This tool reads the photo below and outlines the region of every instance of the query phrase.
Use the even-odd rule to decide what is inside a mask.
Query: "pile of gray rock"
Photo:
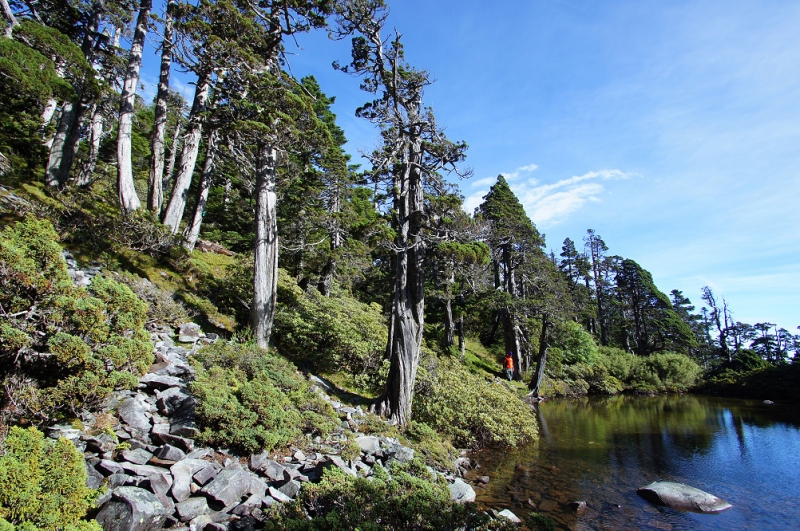
[[[89,487],[106,486],[96,518],[106,531],[148,531],[166,528],[214,531],[223,529],[242,530],[257,527],[269,506],[294,500],[307,482],[318,481],[326,467],[336,467],[353,476],[371,477],[376,466],[387,468],[394,461],[407,462],[414,458],[414,450],[389,437],[364,436],[356,438],[362,454],[356,459],[346,462],[338,454],[347,438],[344,427],[357,424],[364,412],[361,407],[350,407],[334,400],[326,393],[324,381],[311,376],[311,384],[336,410],[342,421],[343,429],[338,439],[313,439],[308,446],[316,450],[307,454],[295,448],[287,455],[263,453],[237,457],[224,449],[201,447],[196,444],[195,401],[188,388],[194,374],[187,357],[201,344],[215,339],[202,334],[197,325],[189,323],[179,328],[178,339],[187,346],[176,345],[172,330],[160,329],[152,333],[156,360],[149,373],[142,377],[137,391],[115,392],[102,412],[95,415],[84,413],[84,431],[68,424],[51,427],[48,436],[67,437],[84,453]],[[475,491],[459,478],[447,476],[451,483],[452,499],[461,502],[475,501]]]

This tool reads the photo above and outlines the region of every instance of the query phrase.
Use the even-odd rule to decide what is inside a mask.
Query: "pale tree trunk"
[[[141,205],[134,186],[131,146],[132,126],[136,88],[139,80],[139,73],[142,61],[142,55],[144,43],[151,6],[151,0],[142,0],[137,20],[121,96],[121,103],[118,128],[117,156],[118,168],[118,191],[120,204],[124,212],[132,212],[139,209]]]
[[[212,180],[215,163],[218,150],[217,146],[219,135],[217,130],[213,130],[209,136],[207,146],[206,157],[197,196],[193,218],[191,223],[184,232],[184,246],[187,250],[192,251],[198,239],[204,215]]]
[[[13,14],[13,13],[7,0],[0,0],[2,7],[4,16],[8,22],[8,25],[5,30],[5,36],[8,38],[12,38],[13,30],[19,23]]]
[[[405,164],[398,165],[395,181],[395,215],[397,235],[395,240],[396,250],[396,269],[394,295],[394,318],[389,371],[386,390],[374,405],[374,412],[387,417],[393,424],[404,426],[411,420],[413,392],[422,344],[424,317],[424,245],[422,239],[421,217],[424,208],[422,178],[419,165],[422,155],[421,140],[417,137],[409,138]]]
[[[163,192],[167,192],[170,188],[170,182],[174,171],[181,134],[182,129],[181,126],[180,119],[178,119],[173,133],[172,144],[169,157],[167,161],[167,166],[162,179],[162,188]],[[162,198],[162,202],[161,206],[163,207],[163,195]]]
[[[104,120],[100,106],[96,103],[92,108],[92,115],[90,133],[90,149],[88,157],[76,179],[76,185],[81,186],[85,186],[94,181],[93,176],[99,154],[103,133]]]
[[[455,324],[452,309],[452,287],[455,282],[455,276],[452,272],[446,281],[446,285],[444,297],[444,334],[442,342],[443,347],[447,352],[453,346],[455,338]]]
[[[540,335],[539,350],[536,367],[534,374],[529,385],[529,396],[537,398],[540,396],[541,386],[543,382],[545,369],[547,358],[547,350],[548,346],[547,339],[547,334],[549,326],[549,322],[546,316],[542,319],[542,327]]]
[[[278,239],[276,205],[277,201],[276,188],[276,165],[277,151],[272,145],[261,146],[256,174],[256,237],[254,259],[254,294],[251,317],[254,336],[259,347],[267,349],[272,330],[277,290],[278,264]]]
[[[47,129],[52,120],[58,106],[57,100],[50,98],[44,108],[41,116],[42,126],[43,140],[46,146],[50,147],[53,139],[46,139],[45,137]]]
[[[459,319],[458,324],[459,322],[459,331],[458,335],[459,341],[460,359],[463,363],[465,360],[465,355],[466,345],[464,327],[464,318],[463,313]]]
[[[329,231],[330,247],[330,255],[321,273],[318,285],[318,289],[324,296],[329,297],[331,292],[333,281],[335,275],[337,262],[336,257],[338,250],[342,244],[341,227],[337,215],[341,210],[341,183],[335,180],[330,187],[330,196],[328,208],[328,212],[333,215]]]
[[[177,4],[176,0],[169,0],[165,13],[164,30],[159,81],[155,105],[154,127],[151,145],[152,157],[149,179],[148,208],[156,214],[160,213],[163,201],[163,184],[165,155],[165,140],[168,109],[167,104],[172,57],[173,39],[173,12]]]
[[[203,130],[203,119],[202,114],[205,110],[210,88],[210,73],[202,73],[198,79],[192,108],[187,126],[183,147],[181,154],[181,160],[170,200],[164,215],[163,223],[171,228],[172,234],[177,234],[184,211],[188,192],[195,166]]]
[[[63,103],[57,129],[50,145],[50,151],[45,176],[45,182],[48,186],[63,187],[67,183],[80,139],[81,124],[88,105],[83,99],[82,90],[77,90],[75,103],[69,102]],[[94,3],[91,21],[86,30],[81,49],[90,64],[94,64],[95,40],[105,6],[104,0],[99,0]]]

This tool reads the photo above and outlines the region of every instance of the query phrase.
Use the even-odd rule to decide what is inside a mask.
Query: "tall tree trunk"
[[[162,185],[164,173],[165,151],[165,140],[168,109],[167,105],[172,57],[173,41],[173,12],[177,4],[176,0],[169,0],[166,8],[164,24],[164,34],[162,42],[162,49],[159,81],[155,105],[155,110],[153,134],[151,143],[152,161],[149,178],[148,208],[157,215],[160,213],[163,201],[163,189]]]
[[[169,157],[167,161],[167,166],[162,179],[162,187],[163,193],[170,191],[170,184],[174,171],[182,130],[180,120],[178,120],[173,133],[172,144]],[[161,207],[163,208],[163,196],[162,199],[162,203]]]
[[[278,266],[278,240],[276,206],[276,164],[277,152],[274,146],[265,145],[260,148],[258,164],[256,171],[256,235],[254,265],[254,296],[251,315],[253,332],[258,346],[264,349],[268,348],[273,322],[277,288]]]
[[[181,160],[170,201],[164,216],[163,223],[171,228],[172,234],[177,234],[184,211],[188,192],[197,157],[203,129],[204,120],[202,114],[205,110],[210,88],[210,72],[202,72],[198,78],[193,104],[184,138],[184,143],[181,155]]]
[[[535,372],[529,385],[529,396],[538,398],[540,396],[541,386],[543,382],[544,372],[546,364],[548,343],[547,342],[547,334],[549,326],[549,322],[546,316],[544,316],[542,322],[539,344],[539,350]]]
[[[13,14],[13,13],[7,0],[0,0],[2,6],[3,14],[7,21],[8,21],[8,25],[5,30],[5,37],[12,38],[13,30],[19,23]]]
[[[92,113],[90,133],[90,150],[87,159],[77,177],[75,184],[78,186],[86,186],[95,180],[93,176],[98,158],[103,134],[104,119],[99,104],[95,103],[92,107]]]
[[[460,359],[462,362],[465,361],[465,354],[466,346],[464,326],[464,318],[463,313],[459,318],[458,334],[460,355]]]
[[[140,208],[141,204],[135,189],[132,168],[132,148],[131,144],[133,115],[136,89],[138,84],[144,43],[151,6],[151,0],[141,0],[140,8],[137,20],[124,82],[122,91],[118,129],[117,156],[118,170],[118,191],[120,204],[124,212],[132,212]]]
[[[395,222],[397,233],[395,241],[396,249],[396,265],[394,307],[394,327],[391,346],[390,368],[385,391],[373,406],[375,412],[388,418],[392,423],[404,426],[410,421],[413,389],[419,362],[424,324],[424,251],[421,222],[424,207],[421,168],[422,147],[419,137],[409,135],[405,161],[395,169]]]
[[[66,185],[75,157],[80,139],[80,130],[84,115],[90,103],[83,101],[83,90],[77,89],[75,102],[63,102],[56,132],[50,144],[50,151],[45,176],[45,182],[48,186],[61,187]],[[90,64],[94,64],[96,38],[102,15],[105,11],[105,5],[104,0],[96,0],[93,5],[93,10],[90,22],[86,29],[81,49]]]
[[[332,215],[331,224],[329,230],[330,251],[328,259],[321,273],[318,285],[318,289],[324,296],[329,297],[330,295],[337,264],[337,253],[342,244],[341,228],[337,214],[341,211],[341,183],[337,180],[330,184],[330,197],[328,207],[328,213]]]
[[[452,347],[455,341],[455,325],[452,310],[452,301],[449,296],[444,299],[444,331],[442,343],[442,347],[449,352],[450,347]]]
[[[191,223],[184,232],[184,246],[187,250],[192,251],[199,236],[202,220],[205,214],[205,210],[211,185],[216,158],[218,150],[217,146],[219,135],[218,131],[214,129],[209,136],[204,166],[195,204],[193,219]]]

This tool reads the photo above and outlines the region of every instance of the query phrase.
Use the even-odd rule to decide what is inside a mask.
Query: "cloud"
[[[628,174],[616,169],[605,169],[597,171],[592,171],[579,176],[574,176],[549,184],[540,184],[536,181],[516,183],[511,188],[518,196],[526,211],[534,222],[538,225],[554,225],[582,207],[588,202],[599,202],[605,188],[599,181],[621,180],[630,178],[634,174]]]
[[[507,181],[514,181],[519,179],[524,174],[530,173],[538,169],[538,164],[529,164],[521,167],[512,172],[503,172],[501,173]],[[496,179],[493,178],[490,184],[494,183]]]
[[[533,164],[519,168],[513,172],[501,174],[509,181],[514,181],[509,185],[520,201],[534,223],[541,226],[554,225],[563,220],[570,214],[578,210],[589,202],[599,202],[606,188],[599,181],[624,180],[636,175],[616,169],[605,169],[567,178],[550,184],[541,184],[535,178],[521,179],[522,175],[536,170],[538,166]],[[496,178],[485,178],[471,183],[482,188],[465,197],[464,209],[471,213],[482,201],[488,190],[486,186],[494,184]]]

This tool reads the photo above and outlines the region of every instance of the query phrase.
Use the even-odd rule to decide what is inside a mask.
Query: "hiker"
[[[503,361],[503,368],[508,380],[510,381],[513,379],[514,371],[514,363],[512,353],[508,352]]]

